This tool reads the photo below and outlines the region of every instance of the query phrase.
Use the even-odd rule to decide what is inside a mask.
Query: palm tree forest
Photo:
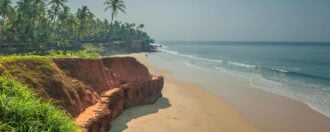
[[[125,14],[125,4],[123,0],[104,0],[104,11],[108,13],[110,19],[100,19],[95,16],[87,6],[83,6],[76,10],[71,10],[69,6],[66,5],[67,0],[17,0],[15,5],[12,0],[0,0],[0,55],[13,55],[11,54],[32,55],[63,54],[74,53],[84,49],[86,44],[93,46],[106,46],[106,45],[116,41],[127,41],[140,40],[148,43],[153,41],[146,32],[143,32],[144,24],[139,24],[123,22],[115,20],[116,16]]]

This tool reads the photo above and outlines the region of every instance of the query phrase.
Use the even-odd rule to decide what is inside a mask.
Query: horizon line
[[[251,40],[155,40],[156,42],[160,42],[164,41],[171,42],[261,42],[268,43],[272,42],[285,43],[329,43],[330,45],[330,41],[297,41],[299,40],[295,41],[279,41],[263,40],[255,40],[257,41]]]

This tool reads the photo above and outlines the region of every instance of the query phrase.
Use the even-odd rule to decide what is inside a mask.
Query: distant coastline
[[[330,44],[330,42],[324,41],[267,41],[269,40],[261,41],[242,41],[226,40],[193,40],[195,41],[187,40],[158,40],[154,42],[158,43],[175,42],[181,42],[198,43],[204,42],[219,43],[219,42],[226,43],[234,43],[232,44],[239,43],[243,43],[252,44],[261,43],[265,44],[269,43],[273,43],[284,44],[282,43],[291,44],[304,44],[302,45],[307,44]]]

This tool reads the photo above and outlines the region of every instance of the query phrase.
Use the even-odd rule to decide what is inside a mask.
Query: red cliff
[[[0,74],[6,72],[29,86],[34,91],[43,98],[51,100],[68,111],[76,121],[83,131],[102,132],[110,129],[110,122],[123,112],[126,108],[138,105],[149,104],[153,103],[161,96],[161,91],[163,87],[163,77],[156,77],[151,75],[146,67],[140,63],[135,58],[127,57],[110,57],[108,58],[91,59],[73,58],[55,58],[50,60],[40,59],[19,59],[2,63],[2,67],[0,67]]]
[[[93,90],[98,93],[99,98],[97,103],[87,107],[87,109],[79,114],[75,119],[78,124],[82,127],[84,131],[107,131],[110,127],[110,122],[116,118],[125,109],[132,106],[154,103],[161,95],[161,91],[163,87],[163,77],[155,77],[151,75],[146,67],[140,63],[135,58],[127,57],[116,58],[88,59],[70,58],[54,59],[55,64],[70,77],[75,78],[92,87]]]

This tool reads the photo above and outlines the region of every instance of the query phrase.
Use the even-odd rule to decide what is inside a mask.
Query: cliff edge
[[[92,59],[72,58],[40,58],[22,58],[1,62],[0,74],[5,74],[13,76],[25,84],[44,99],[52,101],[69,112],[83,131],[102,132],[110,129],[110,122],[120,115],[124,109],[134,106],[154,103],[158,98],[162,96],[161,92],[164,82],[163,77],[151,75],[146,67],[140,63],[135,58],[127,57],[113,57]]]

